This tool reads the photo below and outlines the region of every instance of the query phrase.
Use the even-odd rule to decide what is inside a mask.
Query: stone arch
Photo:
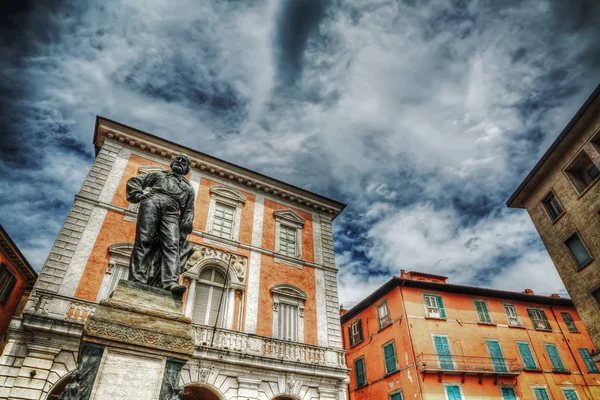
[[[197,382],[192,382],[194,383],[189,383],[184,386],[184,392],[180,399],[183,400],[226,400],[226,398],[218,389],[211,385],[203,383]]]
[[[295,395],[287,394],[278,394],[271,398],[271,400],[302,400],[301,398]]]
[[[59,400],[66,386],[71,382],[71,378],[74,371],[70,371],[58,379],[55,383],[51,388],[51,390],[47,393],[45,397],[42,397],[42,400]]]

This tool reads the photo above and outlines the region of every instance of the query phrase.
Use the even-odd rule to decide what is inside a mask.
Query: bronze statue
[[[186,237],[193,231],[194,199],[194,190],[185,176],[190,171],[190,162],[187,156],[181,154],[170,163],[171,171],[161,171],[133,177],[128,180],[126,187],[127,200],[132,203],[140,203],[137,220],[135,242],[133,247],[130,265],[130,280],[168,290],[177,294],[184,294],[186,287],[178,284],[179,277],[184,270],[185,265],[194,250]]]

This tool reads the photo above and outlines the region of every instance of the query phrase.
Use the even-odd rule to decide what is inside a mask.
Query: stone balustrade
[[[273,359],[339,368],[346,368],[345,352],[341,349],[334,349],[283,340],[220,328],[216,328],[200,325],[193,325],[196,348],[215,349],[228,351]],[[94,302],[86,301],[39,290],[30,298],[31,302],[28,306],[27,314],[61,320],[79,325],[83,325],[88,317],[93,314],[98,304]]]

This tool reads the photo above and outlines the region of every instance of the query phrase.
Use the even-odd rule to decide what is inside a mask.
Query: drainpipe
[[[409,336],[410,344],[414,362],[416,379],[417,379],[421,399],[423,399],[423,392],[420,380],[421,378],[417,366],[417,361],[416,354],[414,348],[412,336],[410,328],[410,324],[406,310],[405,305],[402,288],[407,280],[403,279],[400,288],[399,286],[402,302],[403,311],[405,316]]]
[[[565,335],[563,330],[560,325],[554,311],[554,307],[556,303],[556,298],[551,307],[551,311],[563,338],[566,344],[579,372],[582,377],[583,383],[584,388],[587,389],[587,393],[590,398],[593,398],[583,372],[579,366],[579,365],[572,350],[568,340]]]

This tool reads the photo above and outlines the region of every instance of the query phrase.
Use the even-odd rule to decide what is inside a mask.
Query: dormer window
[[[138,170],[138,176],[148,174],[154,172],[158,172],[163,171],[166,169],[161,166],[141,166]],[[137,204],[130,203],[128,209],[131,212],[137,214],[139,210],[140,203],[135,203]],[[137,220],[137,215],[135,216],[125,215],[124,220],[126,221],[133,222]]]
[[[274,212],[276,223],[275,253],[296,258],[302,258],[302,231],[305,221],[302,217],[292,210],[279,210]]]
[[[206,231],[212,235],[229,240],[238,241],[242,207],[246,200],[242,193],[234,189],[223,186],[215,186],[210,189],[210,200],[207,226]]]

